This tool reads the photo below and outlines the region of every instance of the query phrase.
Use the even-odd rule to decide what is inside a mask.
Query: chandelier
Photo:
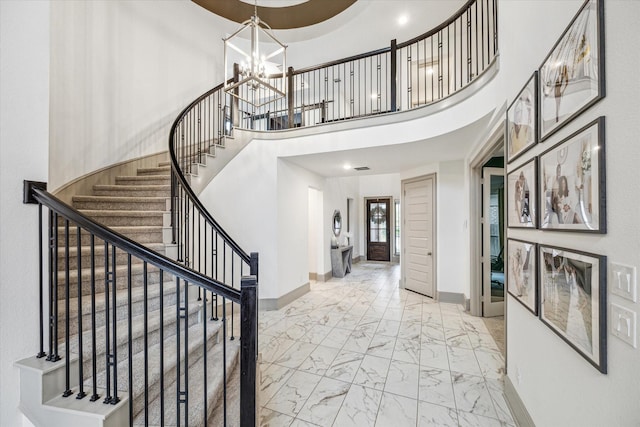
[[[257,0],[254,6],[254,15],[248,20],[242,23],[241,27],[234,33],[224,39],[224,88],[225,92],[258,108],[283,98],[286,94],[286,46],[277,40],[268,24],[260,20],[257,14]]]

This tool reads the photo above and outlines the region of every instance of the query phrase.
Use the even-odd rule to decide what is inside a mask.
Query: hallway
[[[437,303],[430,299],[398,288],[399,265],[363,262],[355,265],[350,275],[323,283],[313,283],[309,293],[280,310],[260,313],[260,351],[262,355],[260,392],[261,426],[441,426],[515,426],[502,394],[503,356],[482,319],[463,313],[461,305]]]

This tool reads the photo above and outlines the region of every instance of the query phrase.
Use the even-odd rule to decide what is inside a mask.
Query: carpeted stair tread
[[[207,387],[207,418],[211,420],[214,409],[218,406],[218,402],[222,399],[224,375],[221,362],[223,358],[223,343],[219,343],[207,353],[207,377],[205,381],[202,367],[204,362],[202,356],[189,368],[189,417],[188,422],[183,424],[192,427],[216,426],[224,424],[212,424],[206,421],[204,415],[204,394],[205,382]],[[226,365],[227,385],[235,372],[239,370],[240,341],[236,337],[235,341],[226,340]],[[172,397],[176,395],[176,383],[174,382],[165,387],[165,403],[164,426],[177,426],[175,401]],[[148,404],[149,418],[147,423],[151,426],[160,426],[160,399],[156,398]],[[134,425],[145,425],[144,410],[134,418]],[[227,398],[227,405],[233,404],[228,393]],[[184,373],[181,377],[181,383],[184,384]],[[229,406],[228,413],[233,410]],[[231,423],[227,425],[240,425]],[[167,401],[172,403],[167,405]]]

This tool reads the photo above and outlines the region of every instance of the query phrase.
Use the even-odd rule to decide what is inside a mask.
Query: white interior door
[[[506,199],[504,169],[498,168],[483,168],[483,217],[482,222],[483,238],[482,261],[483,281],[483,317],[504,316],[505,282],[505,271],[504,267],[505,251],[505,236],[506,232],[505,225],[505,207]]]
[[[404,230],[403,272],[405,288],[433,298],[435,294],[435,271],[434,216],[435,208],[434,177],[427,178],[403,184],[404,201],[402,210]]]

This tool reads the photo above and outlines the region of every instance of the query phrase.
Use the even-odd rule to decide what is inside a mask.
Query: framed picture
[[[589,107],[605,96],[604,25],[604,11],[603,0],[587,0],[580,9],[542,64],[539,70],[540,108],[540,139],[543,141]]]
[[[606,234],[606,209],[605,174],[604,117],[600,117],[540,155],[539,161],[540,179],[540,189],[541,229],[588,232]]]
[[[522,89],[507,110],[506,123],[506,144],[507,164],[535,145],[537,141],[537,90],[538,80],[536,71]]]
[[[539,245],[540,308],[540,319],[602,373],[607,372],[606,347],[607,328],[606,323],[606,257],[578,251],[549,246]]]
[[[528,162],[511,172],[507,176],[507,220],[508,227],[536,228],[537,224],[537,166],[536,159],[534,158]]]
[[[508,239],[507,244],[508,263],[507,284],[507,291],[517,300],[535,315],[538,315],[538,301],[537,270],[536,261],[537,255],[536,244],[514,239]]]

